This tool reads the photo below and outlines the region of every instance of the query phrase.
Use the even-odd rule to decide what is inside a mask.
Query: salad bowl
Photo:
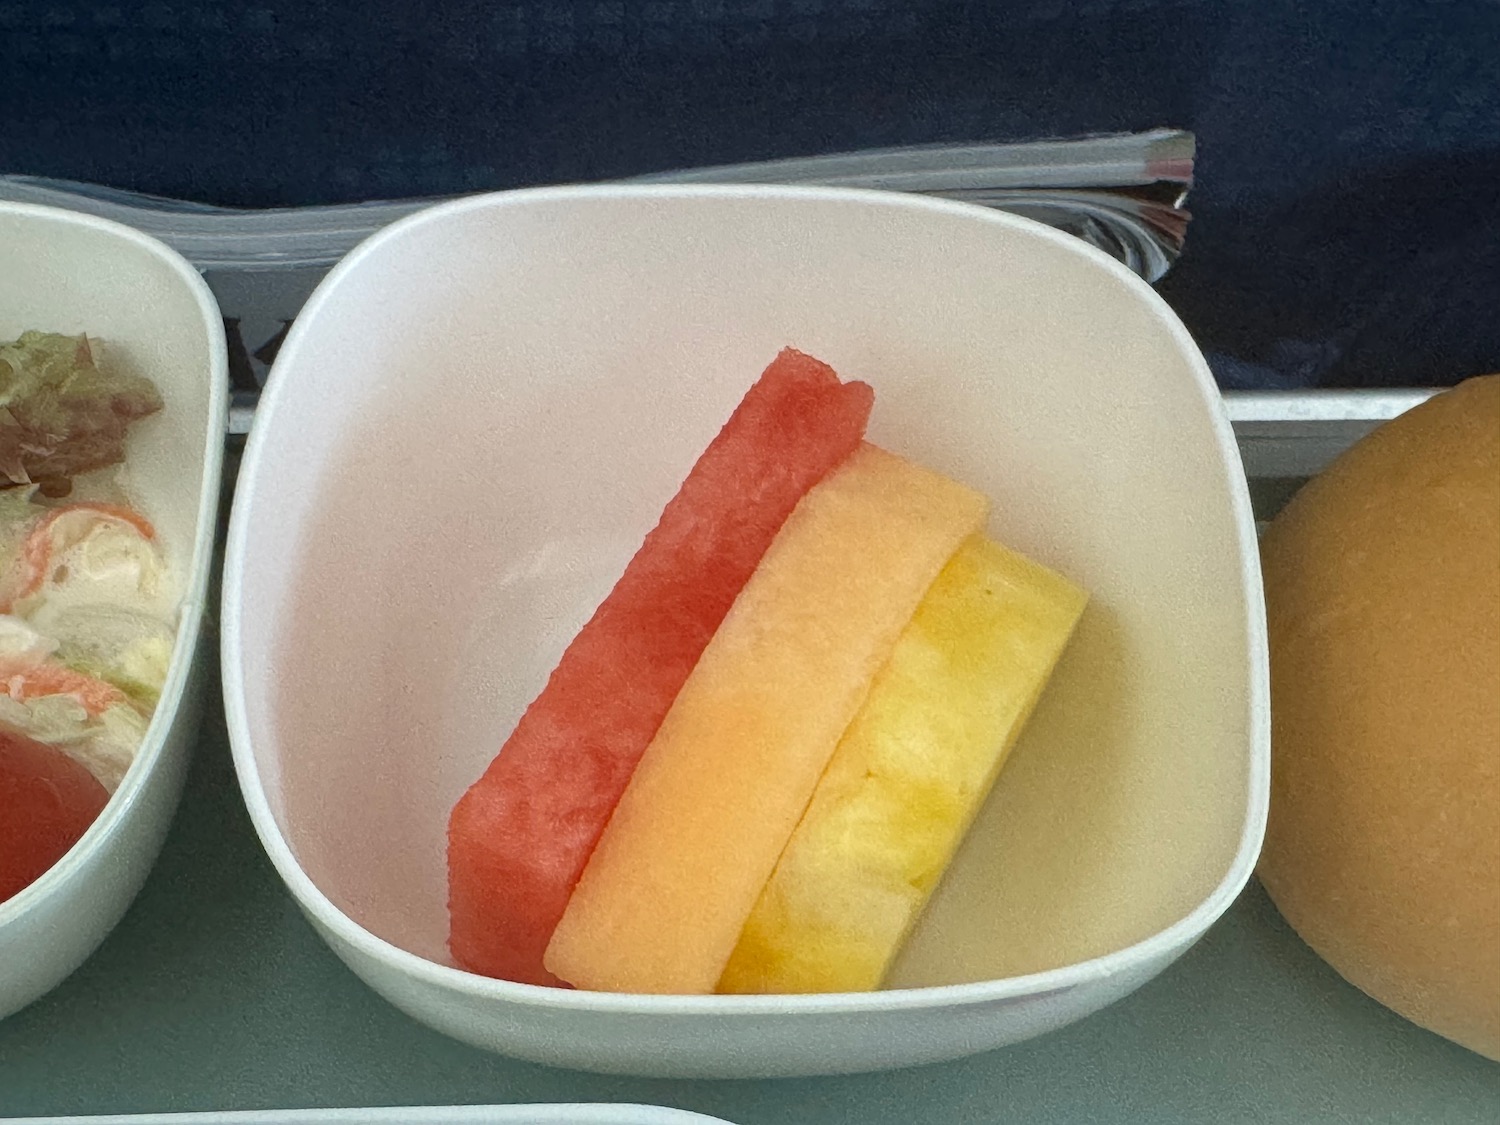
[[[161,394],[162,410],[129,429],[123,466],[132,499],[153,525],[178,595],[175,632],[163,687],[132,761],[102,810],[77,842],[42,875],[0,904],[0,1018],[13,1013],[49,991],[82,963],[120,919],[150,870],[175,811],[208,686],[212,652],[200,639],[213,562],[228,395],[224,333],[218,308],[202,278],[183,258],[160,242],[119,224],[58,209],[0,202],[0,339],[10,340],[29,330],[89,336],[114,360],[151,379]]]

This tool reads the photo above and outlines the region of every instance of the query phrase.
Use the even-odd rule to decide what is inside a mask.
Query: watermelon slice
[[[573,642],[488,769],[455,805],[448,830],[450,949],[457,965],[482,974],[534,984],[561,984],[542,965],[542,955],[594,846],[647,746],[704,649],[782,525],[804,494],[858,447],[874,400],[866,383],[842,383],[831,367],[789,348],[769,366],[692,469],[614,588]]]
[[[92,774],[62,751],[5,728],[0,728],[0,903],[13,896],[40,877],[78,841],[104,807],[110,795]]]

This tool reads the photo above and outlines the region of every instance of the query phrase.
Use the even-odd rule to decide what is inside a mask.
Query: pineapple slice
[[[1088,595],[1066,579],[989,540],[974,536],[953,556],[922,600],[833,755],[807,809],[748,919],[717,989],[737,993],[860,991],[878,987],[985,798],[1083,611]]]

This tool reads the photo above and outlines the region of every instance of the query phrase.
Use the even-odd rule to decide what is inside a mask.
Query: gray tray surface
[[[538,1102],[630,1102],[674,1106],[748,1125],[881,1125],[1011,1123],[1476,1123],[1500,1123],[1500,1066],[1406,1023],[1346,984],[1296,938],[1255,883],[1201,942],[1163,976],[1105,1012],[1043,1039],[957,1062],[901,1072],[809,1080],[701,1082],[626,1079],[555,1070],[489,1055],[432,1033],[378,998],[338,961],[303,919],[259,847],[236,788],[222,715],[216,705],[207,718],[181,809],[157,867],[127,916],[94,957],[58,990],[0,1025],[0,1116],[207,1110]],[[1284,480],[1252,480],[1264,518],[1289,490]]]
[[[550,1069],[485,1054],[428,1031],[374,995],[338,961],[305,922],[259,848],[237,792],[221,716],[208,721],[182,807],[162,858],[131,911],[94,957],[58,990],[0,1025],[0,1116],[236,1109],[567,1101],[625,1101],[687,1108],[744,1125],[808,1122],[830,1125],[975,1125],[979,1123],[1438,1122],[1493,1125],[1500,1117],[1500,1067],[1404,1022],[1343,982],[1296,939],[1254,884],[1199,945],[1155,982],[1105,1012],[1050,1037],[962,1061],[903,1072],[824,1079],[718,1083],[623,1079]]]

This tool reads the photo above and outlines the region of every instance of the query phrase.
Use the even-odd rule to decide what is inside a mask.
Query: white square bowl
[[[1237,452],[1211,376],[1185,330],[1152,290],[1120,265],[1067,235],[991,210],[894,194],[766,187],[595,187],[511,192],[442,205],[399,222],[358,247],[315,292],[279,354],[248,445],[231,522],[224,588],[223,673],[235,762],[256,830],[303,911],[355,973],[418,1020],[473,1044],[547,1063],[604,1071],[683,1076],[796,1075],[896,1067],[970,1054],[1061,1027],[1132,991],[1181,954],[1221,914],[1248,879],[1263,836],[1269,769],[1264,621],[1253,520]],[[790,343],[876,388],[870,439],[982,489],[994,501],[990,533],[1089,586],[1094,600],[1047,696],[883,992],[808,996],[637,996],[533,987],[460,972],[446,955],[444,828],[449,807],[488,762],[575,632],[609,588],[693,461],[776,350]]]
[[[26,329],[86,334],[100,340],[105,353],[154,380],[164,399],[164,410],[132,427],[127,442],[127,470],[133,491],[155,526],[183,590],[176,642],[163,692],[135,760],[100,815],[74,847],[39,879],[0,905],[0,1019],[49,991],[83,962],[123,915],[153,864],[177,804],[206,691],[207,671],[199,641],[215,542],[227,403],[227,362],[222,319],[205,282],[187,262],[164,244],[120,224],[58,209],[0,202],[0,338],[12,339]]]

